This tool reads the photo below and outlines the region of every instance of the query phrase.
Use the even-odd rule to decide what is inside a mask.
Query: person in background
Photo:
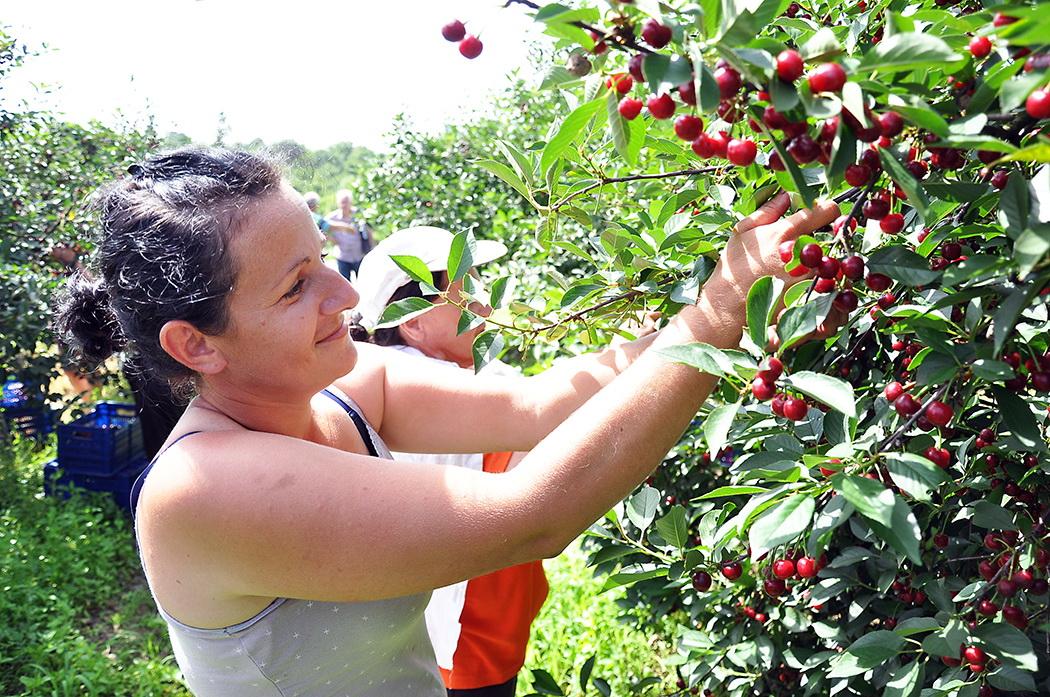
[[[426,625],[449,697],[514,697],[517,675],[523,666],[532,623],[547,597],[548,585],[541,561],[531,561],[435,590],[425,612]],[[379,243],[362,263],[355,285],[362,298],[356,310],[359,323],[352,333],[354,340],[366,340],[447,368],[454,366],[474,374],[473,341],[484,329],[483,324],[458,335],[459,308],[446,302],[396,327],[379,329],[369,336],[365,328],[374,328],[385,307],[399,299],[424,296],[422,288],[391,260],[391,256],[406,255],[420,258],[434,275],[437,286],[458,296],[463,281],[449,285],[446,268],[453,235],[442,228],[423,226],[399,230]],[[508,452],[468,454],[425,454],[393,452],[395,460],[456,466],[494,474],[511,469],[525,454]],[[476,266],[502,257],[508,251],[502,243],[479,239],[474,256]],[[515,375],[514,368],[494,360],[481,369],[482,374]],[[491,309],[475,305],[472,309],[485,316]]]
[[[318,207],[320,202],[320,195],[316,192],[311,191],[304,194],[303,196],[312,217],[319,230],[323,234],[327,234],[330,227],[329,223],[325,219],[318,211]]]
[[[371,247],[371,229],[358,218],[352,204],[352,194],[349,190],[343,189],[337,192],[336,197],[338,208],[324,217],[328,225],[328,233],[337,248],[336,254],[339,272],[348,280],[352,280],[352,274],[356,275],[363,259]]]

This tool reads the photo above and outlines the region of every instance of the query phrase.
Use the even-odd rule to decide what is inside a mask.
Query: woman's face
[[[349,336],[343,312],[355,306],[360,296],[338,272],[323,263],[321,255],[323,240],[301,196],[285,183],[277,192],[253,203],[238,224],[231,247],[238,273],[229,306],[231,324],[225,333],[212,339],[228,361],[224,378],[240,389],[261,394],[282,391],[288,394],[315,393],[352,369],[356,362],[357,350]]]
[[[462,304],[469,299],[461,295],[463,284],[461,279],[448,286],[449,302],[439,304],[432,309],[410,321],[414,323],[416,331],[412,332],[413,340],[409,342],[426,355],[455,363],[464,368],[473,368],[473,341],[485,328],[484,324],[460,334],[457,333],[461,312],[457,304]],[[473,312],[482,316],[488,316],[491,312],[491,308],[474,301],[468,305]]]

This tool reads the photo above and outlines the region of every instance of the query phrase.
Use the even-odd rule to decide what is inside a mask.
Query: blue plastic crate
[[[28,392],[24,383],[18,380],[7,379],[0,388],[0,406],[5,408],[10,407],[17,407],[24,406],[28,401]]]
[[[109,476],[118,473],[145,456],[145,451],[141,427],[134,404],[102,402],[91,412],[68,424],[58,425],[58,460],[65,470],[86,474]]]
[[[96,475],[72,472],[61,466],[57,460],[51,461],[44,465],[44,491],[47,496],[58,496],[64,499],[69,498],[71,486],[88,491],[109,493],[120,508],[130,511],[130,495],[133,484],[147,464],[143,458],[124,469],[109,476]]]
[[[0,406],[0,417],[6,425],[6,430],[10,432],[18,432],[24,436],[42,438],[52,431],[54,427],[54,421],[53,412],[46,407],[21,405],[22,406]]]

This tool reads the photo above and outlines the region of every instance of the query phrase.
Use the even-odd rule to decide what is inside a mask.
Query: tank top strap
[[[366,422],[359,412],[352,406],[348,397],[332,387],[323,389],[322,393],[340,405],[354,423],[368,451],[368,454],[373,457],[379,457],[379,455]]]
[[[157,453],[147,466],[138,476],[133,484],[130,493],[130,500],[132,517],[134,518],[136,512],[138,499],[146,478],[159,457],[168,449],[176,444],[183,439],[191,435],[201,433],[202,431],[197,430],[185,433],[181,435]]]

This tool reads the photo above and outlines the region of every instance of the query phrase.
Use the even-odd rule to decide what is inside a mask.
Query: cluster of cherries
[[[1037,358],[1029,358],[1022,360],[1021,352],[1013,351],[1003,355],[1001,359],[1013,368],[1015,372],[1015,377],[1004,382],[1005,387],[1015,392],[1022,393],[1031,385],[1038,393],[1050,393],[1050,351],[1047,351]]]
[[[767,595],[775,598],[784,595],[788,590],[787,581],[793,578],[806,579],[815,577],[827,564],[826,554],[816,558],[797,553],[774,560],[768,567],[769,575],[763,582],[763,588]],[[698,592],[707,592],[713,586],[713,579],[709,571],[699,570],[692,575],[692,587]],[[743,574],[743,566],[738,561],[730,561],[722,564],[719,571],[724,578],[731,582],[739,579]]]
[[[781,360],[774,356],[766,359],[764,368],[759,370],[752,382],[751,389],[753,396],[760,401],[771,401],[771,410],[778,416],[794,421],[801,421],[806,419],[808,414],[808,405],[805,399],[776,392],[776,383],[783,373],[784,367]]]
[[[483,44],[475,35],[467,35],[465,26],[463,22],[459,20],[453,20],[442,27],[441,31],[442,35],[447,41],[459,43],[459,52],[465,57],[469,59],[473,59],[480,55],[483,49]]]

